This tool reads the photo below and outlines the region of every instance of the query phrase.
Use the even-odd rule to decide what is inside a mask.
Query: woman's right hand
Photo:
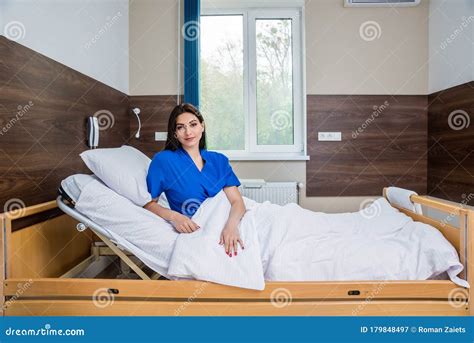
[[[188,217],[178,212],[175,212],[172,219],[170,220],[172,224],[178,232],[183,233],[191,233],[195,231],[200,228],[199,226]]]

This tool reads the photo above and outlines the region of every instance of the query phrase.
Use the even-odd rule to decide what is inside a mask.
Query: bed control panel
[[[117,294],[119,294],[119,290],[115,288],[109,288],[107,291],[108,293],[116,295]]]
[[[342,136],[341,132],[318,132],[318,141],[340,141],[342,140]]]

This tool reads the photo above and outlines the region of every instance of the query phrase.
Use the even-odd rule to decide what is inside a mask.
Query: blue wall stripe
[[[200,92],[199,87],[199,79],[200,69],[199,65],[200,37],[200,0],[184,0],[184,25],[182,31],[184,42],[184,102],[193,104],[199,108],[199,96]]]

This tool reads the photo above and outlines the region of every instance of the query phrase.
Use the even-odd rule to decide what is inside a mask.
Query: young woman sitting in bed
[[[223,245],[228,256],[237,255],[239,243],[244,250],[243,242],[240,238],[238,225],[246,210],[242,197],[237,187],[241,184],[233,171],[226,156],[220,153],[207,150],[204,119],[200,112],[192,104],[182,104],[175,107],[170,115],[168,123],[168,135],[164,150],[155,155],[148,170],[147,181],[148,190],[154,199],[159,197],[161,193],[165,192],[171,209],[167,209],[159,205],[155,200],[148,203],[143,207],[171,222],[177,231],[184,233],[191,233],[199,229],[199,226],[190,219],[205,199],[214,196],[223,189],[231,205],[229,217],[222,231],[219,244]]]

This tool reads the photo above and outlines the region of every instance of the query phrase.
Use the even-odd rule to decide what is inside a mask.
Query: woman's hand
[[[194,222],[189,218],[181,213],[175,212],[171,220],[170,220],[173,225],[178,232],[183,233],[191,233],[195,231],[200,228],[199,225]]]
[[[219,244],[224,244],[225,250],[229,257],[232,257],[232,252],[234,252],[234,255],[237,256],[238,244],[240,244],[241,248],[244,249],[244,246],[242,241],[240,238],[239,230],[238,227],[233,227],[226,225],[222,231]]]

